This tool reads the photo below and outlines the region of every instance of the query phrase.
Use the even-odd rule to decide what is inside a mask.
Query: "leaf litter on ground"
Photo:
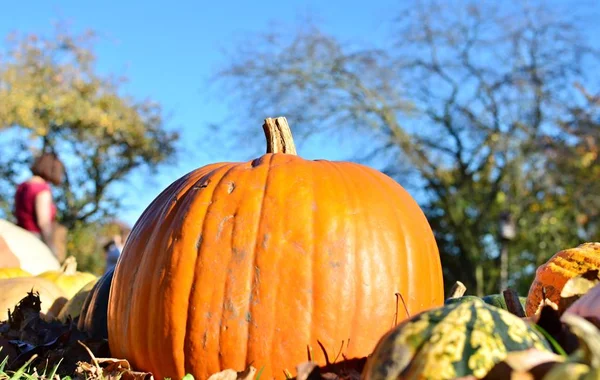
[[[49,318],[41,313],[41,305],[39,294],[35,292],[29,292],[15,307],[13,311],[8,311],[8,318],[0,323],[0,359],[6,358],[2,373],[15,373],[26,368],[29,374],[35,374],[39,376],[50,374],[62,377],[77,377],[76,370],[80,367],[80,363],[86,363],[92,360],[90,353],[96,356],[105,357],[110,356],[107,339],[93,339],[76,328],[76,321],[69,318],[65,323]]]

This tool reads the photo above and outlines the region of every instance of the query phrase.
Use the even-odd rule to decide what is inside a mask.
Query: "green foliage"
[[[74,226],[69,230],[67,244],[67,256],[74,256],[78,264],[78,270],[85,271],[100,275],[104,272],[105,264],[105,255],[102,249],[101,243],[103,239],[109,237],[102,233],[103,228],[97,224],[93,223],[86,223],[76,222]]]

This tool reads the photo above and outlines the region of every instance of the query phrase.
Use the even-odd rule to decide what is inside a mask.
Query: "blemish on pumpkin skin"
[[[205,331],[202,338],[202,347],[205,349],[207,345],[208,334],[207,331]]]
[[[235,315],[237,314],[236,311],[235,305],[231,299],[228,299],[225,303],[225,309]]]
[[[199,249],[200,249],[201,246],[203,241],[203,235],[199,235],[199,236],[196,242],[196,248]]]
[[[232,255],[235,261],[238,263],[242,262],[246,257],[247,255],[247,251],[243,249],[239,249],[234,247],[232,249]]]
[[[255,267],[255,274],[253,280],[250,297],[249,301],[251,305],[252,304],[255,305],[260,303],[259,298],[259,293],[258,288],[259,290],[260,276],[260,268],[256,266]]]
[[[266,249],[267,247],[268,241],[270,237],[271,236],[267,233],[266,232],[263,236],[263,239],[261,245],[263,249]]]
[[[252,319],[251,313],[248,311],[246,314],[245,318],[246,322],[251,323]]]
[[[234,182],[229,182],[228,184],[227,193],[230,194],[234,191],[236,186]]]
[[[230,216],[225,216],[221,221],[218,226],[216,236],[217,240],[219,238],[222,232],[224,225],[226,222],[234,217],[233,215],[228,215]]]

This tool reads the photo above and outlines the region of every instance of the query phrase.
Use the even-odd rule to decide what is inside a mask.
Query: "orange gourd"
[[[525,309],[527,316],[532,316],[540,311],[542,303],[547,303],[558,309],[560,313],[565,312],[561,308],[561,292],[567,281],[590,270],[600,269],[600,243],[594,243],[590,242],[579,245],[578,247],[562,250],[553,255],[546,263],[537,268],[535,278],[530,288],[527,298]]]
[[[407,316],[443,304],[443,280],[438,249],[428,221],[416,202],[399,184],[380,172],[356,163],[304,159],[298,156],[285,118],[267,119],[263,127],[268,141],[267,153],[251,161],[239,163],[215,163],[196,169],[173,182],[146,209],[133,228],[115,270],[109,299],[108,332],[110,349],[113,356],[129,360],[134,368],[152,372],[155,378],[180,378],[189,373],[199,380],[227,368],[242,370],[249,364],[262,369],[261,379],[282,378],[285,368],[294,373],[296,365],[307,360],[307,345],[315,348],[313,357],[318,364],[326,363],[316,341],[320,341],[332,356],[345,341],[344,354],[349,358],[367,356],[385,332]],[[398,303],[396,293],[402,296]]]

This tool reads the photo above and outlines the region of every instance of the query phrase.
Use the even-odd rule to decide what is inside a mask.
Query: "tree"
[[[6,54],[0,62],[0,127],[3,136],[11,136],[10,140],[2,142],[0,189],[3,200],[12,199],[17,178],[27,167],[34,151],[55,150],[66,164],[66,180],[57,193],[60,222],[68,227],[102,220],[118,214],[122,204],[119,197],[109,192],[112,185],[125,179],[134,169],[144,167],[153,170],[160,164],[172,162],[179,133],[166,130],[160,105],[151,101],[137,101],[119,93],[119,86],[125,79],[99,75],[95,68],[96,59],[93,48],[94,33],[90,32],[74,35],[59,29],[49,38],[34,35],[12,36],[7,43]],[[5,203],[4,208],[9,209],[10,205]]]
[[[472,292],[479,294],[497,292],[500,277],[499,220],[507,211],[517,221],[517,238],[510,243],[510,283],[525,292],[536,264],[558,250],[579,240],[568,201],[577,194],[570,187],[560,193],[553,186],[561,173],[546,172],[549,152],[538,142],[563,138],[566,132],[560,126],[562,116],[568,113],[579,119],[571,110],[581,105],[581,96],[571,84],[575,81],[585,81],[590,50],[582,33],[582,26],[569,17],[569,12],[554,11],[544,5],[528,6],[514,1],[507,5],[490,6],[486,3],[452,4],[420,1],[402,12],[392,23],[394,35],[388,46],[348,46],[309,23],[289,34],[270,32],[240,43],[216,78],[234,98],[236,114],[258,116],[286,115],[297,130],[307,134],[328,131],[366,143],[358,148],[367,152],[353,158],[377,166],[419,197],[438,239],[448,288],[456,280],[462,280]]]
[[[580,84],[575,84],[577,88],[585,98],[585,103],[571,108],[567,116],[560,121],[559,126],[563,133],[559,137],[547,138],[541,143],[549,158],[545,163],[545,171],[560,173],[555,179],[554,185],[561,194],[570,194],[569,205],[579,228],[578,233],[581,239],[597,241],[600,237],[600,200],[597,195],[600,191],[600,92],[594,95]]]
[[[104,261],[99,241],[104,232],[104,226],[116,217],[123,206],[120,195],[111,191],[117,183],[122,182],[136,169],[156,170],[159,165],[172,163],[175,157],[178,132],[167,130],[161,106],[152,100],[138,101],[120,93],[120,86],[126,79],[100,75],[95,69],[94,32],[75,35],[59,28],[53,36],[15,35],[8,39],[5,56],[0,56],[0,132],[0,210],[7,218],[11,218],[12,201],[17,181],[28,169],[34,155],[40,151],[56,151],[66,166],[65,181],[55,192],[59,222],[69,229],[67,253],[77,258],[81,269],[101,273]]]

